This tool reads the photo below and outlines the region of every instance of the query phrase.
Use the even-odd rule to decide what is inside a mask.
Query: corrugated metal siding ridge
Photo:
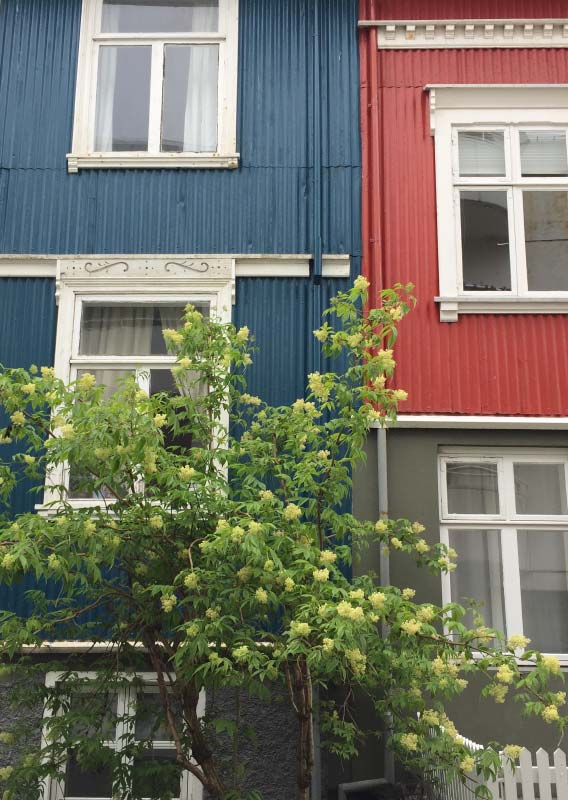
[[[392,19],[401,20],[444,19],[510,19],[565,18],[567,14],[566,3],[562,0],[365,0],[361,0],[359,9],[360,19]]]
[[[397,347],[396,384],[408,390],[409,399],[400,410],[404,413],[557,416],[568,416],[568,319],[563,315],[462,315],[456,324],[441,323],[434,299],[438,292],[437,237],[433,141],[429,131],[428,98],[421,88],[425,83],[484,82],[548,82],[554,72],[554,81],[568,81],[568,54],[564,51],[531,52],[526,50],[426,51],[408,53],[378,52],[373,34],[365,31],[361,35],[363,152],[364,156],[363,267],[372,280],[375,292],[398,281],[415,283],[419,306],[403,323]],[[393,77],[406,86],[395,89]]]

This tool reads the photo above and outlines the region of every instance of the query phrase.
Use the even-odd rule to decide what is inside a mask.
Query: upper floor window
[[[238,0],[83,0],[83,8],[76,93],[73,151],[68,157],[69,172],[85,167],[237,167],[236,138],[236,108]]]
[[[520,633],[530,638],[533,647],[548,653],[562,654],[563,660],[568,662],[568,629],[565,622],[568,611],[568,453],[554,450],[473,449],[468,451],[449,450],[440,456],[440,514],[441,540],[458,552],[457,570],[443,576],[443,600],[462,603],[468,598],[475,599],[486,624],[510,635]]]
[[[460,313],[567,311],[568,306],[568,104],[556,87],[433,87],[434,101],[433,122],[435,126],[441,318],[451,322]]]

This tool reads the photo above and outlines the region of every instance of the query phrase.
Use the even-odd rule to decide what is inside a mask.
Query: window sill
[[[458,321],[459,314],[568,314],[568,295],[562,296],[553,293],[549,295],[529,296],[508,296],[500,297],[467,295],[454,297],[444,296],[438,296],[433,299],[439,304],[440,316],[440,322],[454,322]]]
[[[68,172],[72,174],[77,173],[81,169],[129,169],[133,168],[150,169],[234,169],[238,168],[240,153],[225,154],[204,154],[198,153],[190,154],[168,153],[154,154],[121,152],[117,153],[94,154],[90,153],[71,153],[67,155]]]

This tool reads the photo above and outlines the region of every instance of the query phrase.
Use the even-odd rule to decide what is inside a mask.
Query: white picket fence
[[[549,753],[542,748],[537,751],[533,763],[533,754],[524,748],[515,767],[511,767],[509,759],[502,757],[502,770],[496,781],[485,782],[495,800],[568,800],[568,775],[566,754],[558,748],[553,754],[551,764]],[[446,800],[464,800],[473,796],[459,781],[453,781],[443,793]],[[465,744],[474,750],[481,747],[475,743],[466,740]]]

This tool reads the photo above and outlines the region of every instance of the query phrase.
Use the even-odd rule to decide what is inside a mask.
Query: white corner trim
[[[438,296],[433,299],[439,304],[440,322],[457,322],[460,314],[568,314],[568,297],[560,297],[551,293],[550,297],[536,296],[508,296],[504,297],[492,296],[468,296],[450,297]]]
[[[424,414],[400,414],[396,422],[388,428],[449,429],[482,429],[505,430],[527,429],[538,430],[568,430],[568,417],[504,416],[472,415]],[[379,427],[378,423],[372,427]]]
[[[226,154],[192,154],[164,153],[159,155],[142,152],[128,154],[120,151],[120,153],[98,154],[89,154],[71,153],[67,155],[68,173],[73,174],[78,173],[80,169],[129,169],[133,168],[156,169],[238,169],[240,153]]]
[[[234,260],[236,277],[309,277],[311,254],[238,254],[234,255],[212,254],[169,254],[164,255],[136,254],[86,254],[60,255],[10,254],[0,256],[0,278],[57,277],[57,265],[60,260],[88,259],[93,262],[114,261],[127,261],[131,259],[181,261],[225,258]],[[349,277],[351,264],[350,256],[341,254],[336,255],[326,254],[323,258],[322,276],[328,278]]]
[[[377,28],[377,48],[382,49],[427,49],[468,48],[472,49],[485,48],[568,48],[568,19],[479,19],[459,20],[443,19],[441,20],[367,20],[358,22],[361,28]]]

